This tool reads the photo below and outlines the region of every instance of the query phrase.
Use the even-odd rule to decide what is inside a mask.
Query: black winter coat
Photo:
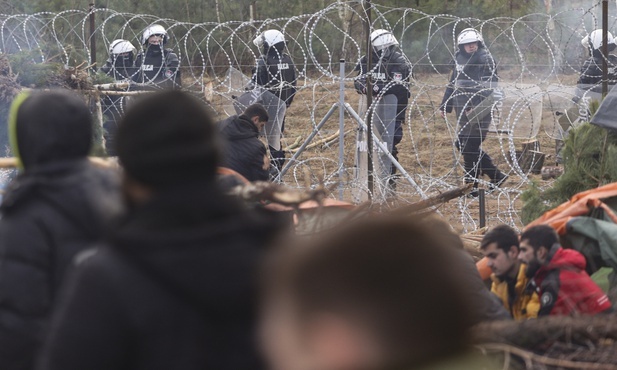
[[[460,50],[455,55],[450,80],[443,97],[440,110],[444,110],[448,113],[452,112],[453,107],[467,107],[472,108],[492,93],[491,82],[499,81],[496,72],[496,64],[493,58],[487,49],[482,46],[473,54],[468,54]]]
[[[10,184],[0,209],[2,216],[0,223],[0,368],[4,370],[33,369],[35,354],[41,345],[52,309],[56,302],[60,286],[74,256],[99,240],[103,233],[105,221],[118,211],[119,197],[117,177],[108,171],[95,168],[84,159],[43,166],[31,169],[20,175]]]
[[[255,311],[257,280],[255,275],[265,245],[273,235],[276,228],[246,211],[211,185],[188,184],[158,196],[148,203],[130,211],[115,228],[110,243],[79,263],[54,322],[39,369],[76,370],[124,370],[212,369],[217,370],[259,370],[263,368],[255,347]]]
[[[222,166],[229,168],[237,172],[250,181],[267,181],[269,178],[269,171],[264,169],[264,158],[267,153],[264,143],[258,137],[259,133],[254,123],[246,115],[235,115],[219,123],[219,129],[225,141]]]
[[[291,105],[296,92],[296,75],[295,66],[290,56],[274,47],[270,48],[266,56],[260,56],[257,60],[257,66],[253,73],[253,80],[256,84],[265,88],[285,102],[287,107]]]
[[[163,49],[154,44],[146,49],[145,54],[139,53],[136,58],[135,65],[140,71],[134,75],[134,81],[138,83],[150,84],[160,88],[181,88],[181,74],[179,66],[179,60],[176,54],[170,49]]]
[[[385,54],[381,57],[375,53],[372,54],[372,63],[371,78],[374,95],[381,94],[393,94],[397,96],[398,101],[405,100],[409,97],[409,81],[411,74],[411,67],[405,56],[397,49],[387,50]],[[363,56],[355,68],[359,73],[354,83],[357,93],[366,94],[367,57]],[[387,88],[387,91],[382,91]]]

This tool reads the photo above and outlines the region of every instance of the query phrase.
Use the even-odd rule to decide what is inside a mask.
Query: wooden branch
[[[338,138],[340,130],[337,130],[337,132],[327,137],[321,139],[317,141],[315,141],[306,147],[305,146],[305,150],[311,149],[320,145],[327,144],[325,143],[335,142]],[[286,151],[293,153],[297,152],[300,148],[295,148],[291,149],[286,149]],[[349,130],[344,133],[347,134],[352,130]]]
[[[93,87],[97,90],[101,91],[114,90],[125,90],[130,86],[130,82],[123,82],[119,83],[110,83],[94,85]]]
[[[230,194],[238,197],[245,201],[251,202],[268,201],[287,206],[296,206],[310,200],[321,202],[327,195],[328,189],[321,187],[313,190],[295,189],[273,183],[265,182],[253,182],[233,189]]]
[[[513,354],[520,357],[525,360],[526,363],[533,362],[541,363],[542,365],[553,366],[561,368],[595,370],[616,370],[617,364],[594,363],[590,362],[574,361],[562,359],[558,359],[540,355],[534,353],[520,348],[505,344],[497,343],[490,343],[484,344],[477,346],[483,351],[503,352],[506,354]]]
[[[468,185],[451,190],[445,192],[427,199],[405,206],[396,209],[391,213],[398,215],[407,215],[412,214],[425,209],[445,203],[451,200],[462,196],[470,192],[472,188],[473,184],[468,184]]]
[[[294,142],[286,148],[285,147],[284,151],[289,152],[290,152],[294,149],[298,148],[300,145],[300,141],[301,143],[302,136],[298,136]]]
[[[617,340],[617,314],[600,314],[592,316],[549,316],[532,320],[518,321],[498,321],[482,323],[473,328],[472,333],[475,343],[504,343],[526,348],[535,348],[540,345],[560,341],[571,343],[585,343],[589,341],[596,343],[603,339]]]
[[[97,93],[101,95],[114,96],[135,96],[151,94],[156,92],[156,90],[148,90],[126,91],[115,91],[111,90],[107,91],[105,90],[97,91]],[[88,91],[83,91],[86,92]]]
[[[88,159],[95,165],[99,167],[108,168],[116,168],[120,166],[117,161],[104,158],[100,157],[89,157]],[[0,158],[0,168],[5,169],[17,168],[17,159],[14,157],[6,157],[4,158]]]

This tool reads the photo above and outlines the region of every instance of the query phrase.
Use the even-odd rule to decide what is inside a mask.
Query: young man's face
[[[475,53],[478,49],[478,44],[477,42],[474,42],[466,44],[463,45],[466,53],[471,54],[471,53]]]
[[[255,116],[251,118],[252,122],[254,123],[258,130],[259,131],[261,131],[265,125],[266,125],[267,121],[260,121],[260,120],[259,116]]]
[[[518,253],[518,248],[515,246],[511,246],[507,253],[502,249],[498,247],[497,243],[494,242],[489,244],[486,248],[482,250],[483,255],[487,258],[488,265],[495,274],[499,277],[503,277],[509,275],[516,275],[511,272],[517,273],[519,263],[517,259]]]

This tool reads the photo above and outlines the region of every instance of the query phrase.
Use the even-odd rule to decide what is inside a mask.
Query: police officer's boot
[[[509,176],[498,170],[496,170],[494,176],[491,178],[489,186],[489,190],[492,191],[498,188],[501,188],[504,183],[506,182],[509,177]]]

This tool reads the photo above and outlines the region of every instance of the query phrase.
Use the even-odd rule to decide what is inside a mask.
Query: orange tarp
[[[617,183],[612,183],[604,186],[576,194],[568,201],[545,213],[540,217],[527,225],[526,228],[532,226],[544,224],[549,225],[555,229],[559,235],[565,234],[567,222],[573,217],[588,215],[593,208],[602,208],[607,216],[614,222],[617,223],[617,214],[601,200],[617,196]],[[483,279],[488,279],[491,274],[491,270],[487,265],[487,261],[483,257],[476,265]]]

